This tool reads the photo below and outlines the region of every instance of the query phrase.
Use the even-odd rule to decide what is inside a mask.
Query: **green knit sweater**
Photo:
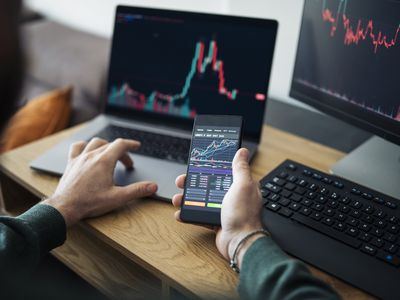
[[[238,289],[241,297],[247,299],[339,299],[338,295],[328,286],[313,276],[308,270],[304,264],[285,255],[279,247],[275,244],[271,238],[266,237],[258,240],[249,248],[243,259],[240,281]],[[19,281],[23,278],[28,278],[35,269],[40,261],[41,257],[54,248],[62,245],[66,237],[66,225],[62,216],[54,207],[38,204],[23,214],[15,218],[0,216],[0,277],[6,277],[8,282],[13,282],[12,277]]]

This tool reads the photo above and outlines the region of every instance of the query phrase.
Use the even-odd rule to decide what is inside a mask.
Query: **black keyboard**
[[[183,164],[187,164],[188,155],[190,148],[190,139],[176,137],[165,135],[129,128],[120,127],[113,125],[109,125],[95,135],[108,141],[112,141],[118,138],[121,138],[137,140],[141,142],[141,146],[135,153],[147,156],[178,162]]]
[[[260,182],[263,199],[265,203],[264,220],[266,226],[277,241],[286,251],[339,277],[379,297],[386,298],[400,298],[400,292],[397,288],[400,278],[400,230],[399,201],[393,198],[341,178],[321,172],[295,162],[287,160],[266,176]]]

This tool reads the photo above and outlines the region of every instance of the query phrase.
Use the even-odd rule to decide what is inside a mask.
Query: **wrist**
[[[256,229],[243,231],[237,234],[230,242],[228,246],[228,258],[230,261],[234,260],[238,268],[241,269],[242,265],[243,258],[248,249],[250,248],[255,241],[261,238],[266,236],[266,234],[261,232],[253,235],[247,238],[245,237],[247,236],[253,232],[260,230],[260,228]],[[241,246],[238,244],[242,242]],[[235,256],[235,250],[237,251]],[[242,240],[245,239],[244,241]]]
[[[41,202],[41,204],[43,204],[51,206],[57,210],[63,217],[67,227],[71,226],[79,221],[79,217],[76,214],[73,209],[72,209],[67,205],[65,203],[62,198],[57,196],[53,196],[49,198],[48,198]]]

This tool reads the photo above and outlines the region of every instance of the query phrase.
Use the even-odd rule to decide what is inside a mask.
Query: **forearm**
[[[19,275],[29,274],[36,267],[39,262],[41,257],[54,248],[62,244],[65,240],[66,232],[66,228],[64,220],[62,216],[57,210],[50,206],[46,205],[36,205],[25,213],[15,218],[4,216],[0,217],[0,264],[3,274],[9,272],[15,273]]]
[[[244,255],[240,275],[239,293],[243,299],[288,299],[292,300],[297,299],[340,299],[333,289],[312,275],[304,264],[287,256],[273,241],[270,237],[261,238],[254,242]]]

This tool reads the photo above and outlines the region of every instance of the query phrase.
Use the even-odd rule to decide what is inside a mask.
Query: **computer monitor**
[[[217,15],[131,7],[119,6],[117,12],[110,63],[108,85],[108,100],[106,106],[106,113],[129,115],[136,119],[143,118],[165,123],[170,126],[191,127],[196,114],[223,114],[242,115],[244,119],[244,134],[247,139],[258,142],[262,128],[277,28],[277,22],[272,20]]]
[[[400,50],[400,1],[396,0],[305,0],[303,15],[296,59],[291,88],[290,96],[308,104],[324,112],[377,135],[351,153],[331,169],[334,173],[400,199],[400,125],[400,103],[399,90]]]

